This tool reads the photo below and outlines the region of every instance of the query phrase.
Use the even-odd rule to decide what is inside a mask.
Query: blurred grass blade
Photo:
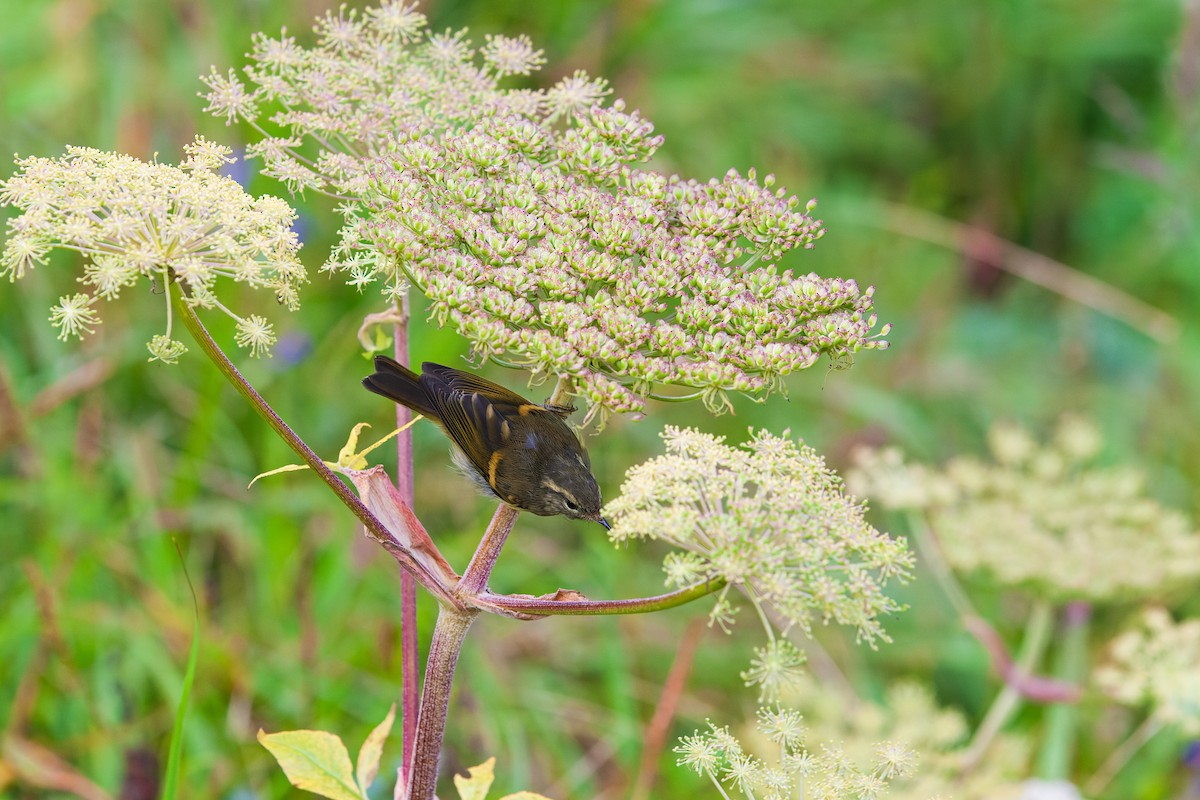
[[[182,751],[183,728],[186,711],[195,678],[200,642],[200,616],[197,596],[189,575],[183,555],[176,541],[176,548],[193,603],[194,624],[192,641],[180,699],[176,711],[169,747],[169,755],[161,795],[162,800],[175,800],[178,783]]]

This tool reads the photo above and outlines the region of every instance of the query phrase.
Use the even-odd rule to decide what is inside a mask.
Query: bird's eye
[[[565,505],[569,510],[574,511],[580,510],[576,503],[569,499],[564,498]]]

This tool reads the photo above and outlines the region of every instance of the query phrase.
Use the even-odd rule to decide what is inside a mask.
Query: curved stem
[[[906,519],[922,560],[932,573],[935,579],[947,596],[955,610],[963,620],[980,617],[973,607],[966,593],[956,579],[952,570],[947,562],[934,533],[924,515],[914,511],[907,514]]]
[[[646,397],[653,400],[666,403],[677,402],[687,402],[702,397],[705,391],[698,391],[694,393],[683,395],[665,395],[654,392],[647,393]]]
[[[1115,777],[1138,751],[1164,728],[1162,721],[1156,717],[1150,716],[1106,758],[1104,762],[1084,787],[1086,794],[1092,797],[1099,797]]]
[[[407,570],[413,574],[417,581],[443,603],[459,605],[447,587],[443,587],[438,579],[412,557],[410,553],[361,501],[275,412],[241,374],[215,342],[182,294],[182,288],[174,285],[167,288],[172,294],[179,316],[209,359],[266,422],[288,445],[333,491],[341,502],[355,514],[373,537]]]
[[[1021,700],[1020,679],[1028,675],[1041,657],[1049,640],[1053,619],[1051,606],[1046,601],[1038,601],[1032,609],[1027,624],[1013,674],[993,703],[964,753],[960,765],[960,774],[967,774],[977,765],[992,742]]]
[[[616,600],[563,600],[515,595],[499,595],[484,593],[470,600],[473,605],[483,610],[501,613],[535,616],[578,615],[617,615],[646,613],[664,610],[685,604],[722,589],[727,583],[722,577],[672,592],[652,597]]]
[[[897,204],[882,204],[880,217],[867,223],[912,238],[922,240],[980,258],[991,266],[1008,272],[1108,316],[1121,320],[1161,342],[1170,343],[1179,337],[1180,323],[1174,317],[1113,286],[1042,254],[1022,247],[981,227],[964,224],[913,208]]]

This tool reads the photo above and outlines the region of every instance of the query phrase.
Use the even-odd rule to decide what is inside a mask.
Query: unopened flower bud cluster
[[[860,452],[847,480],[855,492],[886,508],[924,512],[950,565],[961,572],[978,574],[1003,585],[1025,588],[1051,600],[1131,600],[1156,596],[1200,581],[1200,536],[1182,513],[1163,507],[1145,494],[1144,477],[1132,468],[1092,466],[1102,441],[1094,427],[1078,418],[1064,417],[1055,435],[1043,441],[1012,425],[998,425],[989,434],[991,461],[960,456],[941,468],[907,463],[896,449]]]
[[[297,257],[298,239],[291,227],[296,215],[286,202],[272,196],[253,198],[232,180],[216,173],[230,158],[230,151],[201,137],[185,148],[188,158],[178,166],[144,162],[131,157],[87,148],[69,146],[67,156],[56,158],[31,157],[17,160],[18,172],[0,185],[0,204],[20,208],[22,213],[8,222],[8,231],[0,261],[0,276],[15,280],[46,260],[53,249],[73,250],[85,259],[80,282],[87,290],[63,296],[49,318],[64,339],[90,333],[100,321],[96,305],[99,299],[110,300],[144,277],[161,290],[177,279],[186,286],[191,305],[219,309],[237,321],[237,343],[257,355],[274,343],[273,327],[261,315],[239,316],[217,300],[216,287],[220,277],[271,291],[289,310],[298,307],[298,289],[307,276]],[[186,348],[171,337],[169,294],[162,290],[167,307],[167,330],[150,341],[151,360],[174,361]]]
[[[762,266],[748,269],[744,260],[775,259],[788,248],[809,246],[822,230],[792,199],[737,173],[704,184],[642,172],[630,165],[645,159],[659,142],[642,119],[619,104],[577,113],[575,126],[559,135],[519,117],[490,117],[468,132],[423,136],[402,144],[375,175],[380,199],[367,203],[368,212],[350,229],[355,245],[363,240],[392,259],[353,280],[382,280],[397,287],[409,280],[430,298],[432,317],[452,324],[472,342],[476,356],[530,368],[536,373],[574,376],[577,392],[591,404],[618,412],[639,410],[662,384],[689,387],[718,411],[729,391],[761,396],[780,386],[781,377],[814,364],[822,355],[840,357],[877,344],[872,337],[871,291],[861,292],[855,283]]]
[[[781,387],[781,377],[828,357],[839,361],[865,348],[887,346],[872,310],[872,290],[844,280],[780,269],[775,264],[788,250],[811,247],[824,230],[807,205],[774,186],[774,178],[731,172],[722,179],[696,182],[641,169],[663,141],[648,121],[619,102],[601,108],[608,85],[579,71],[545,90],[501,88],[503,78],[537,71],[545,60],[526,38],[489,37],[477,51],[462,32],[430,33],[423,16],[402,3],[385,3],[376,9],[330,13],[317,24],[318,46],[303,49],[289,36],[257,38],[246,82],[233,73],[209,75],[209,109],[220,116],[283,129],[284,135],[269,134],[253,149],[271,173],[296,189],[326,192],[345,198],[343,240],[325,268],[344,274],[353,286],[380,284],[391,299],[414,285],[431,299],[431,316],[468,337],[477,357],[573,379],[575,392],[597,410],[638,411],[663,385],[686,387],[684,396],[702,398],[714,411],[727,407],[729,391],[761,397]]]

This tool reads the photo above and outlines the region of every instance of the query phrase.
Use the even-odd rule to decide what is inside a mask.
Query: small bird
[[[455,446],[453,456],[456,465],[483,490],[511,506],[543,516],[559,515],[593,521],[610,528],[601,514],[601,493],[590,468],[588,453],[558,411],[531,402],[505,388],[473,374],[430,362],[422,362],[420,375],[386,356],[376,355],[374,361],[375,373],[363,379],[364,387],[431,419],[443,429]]]

